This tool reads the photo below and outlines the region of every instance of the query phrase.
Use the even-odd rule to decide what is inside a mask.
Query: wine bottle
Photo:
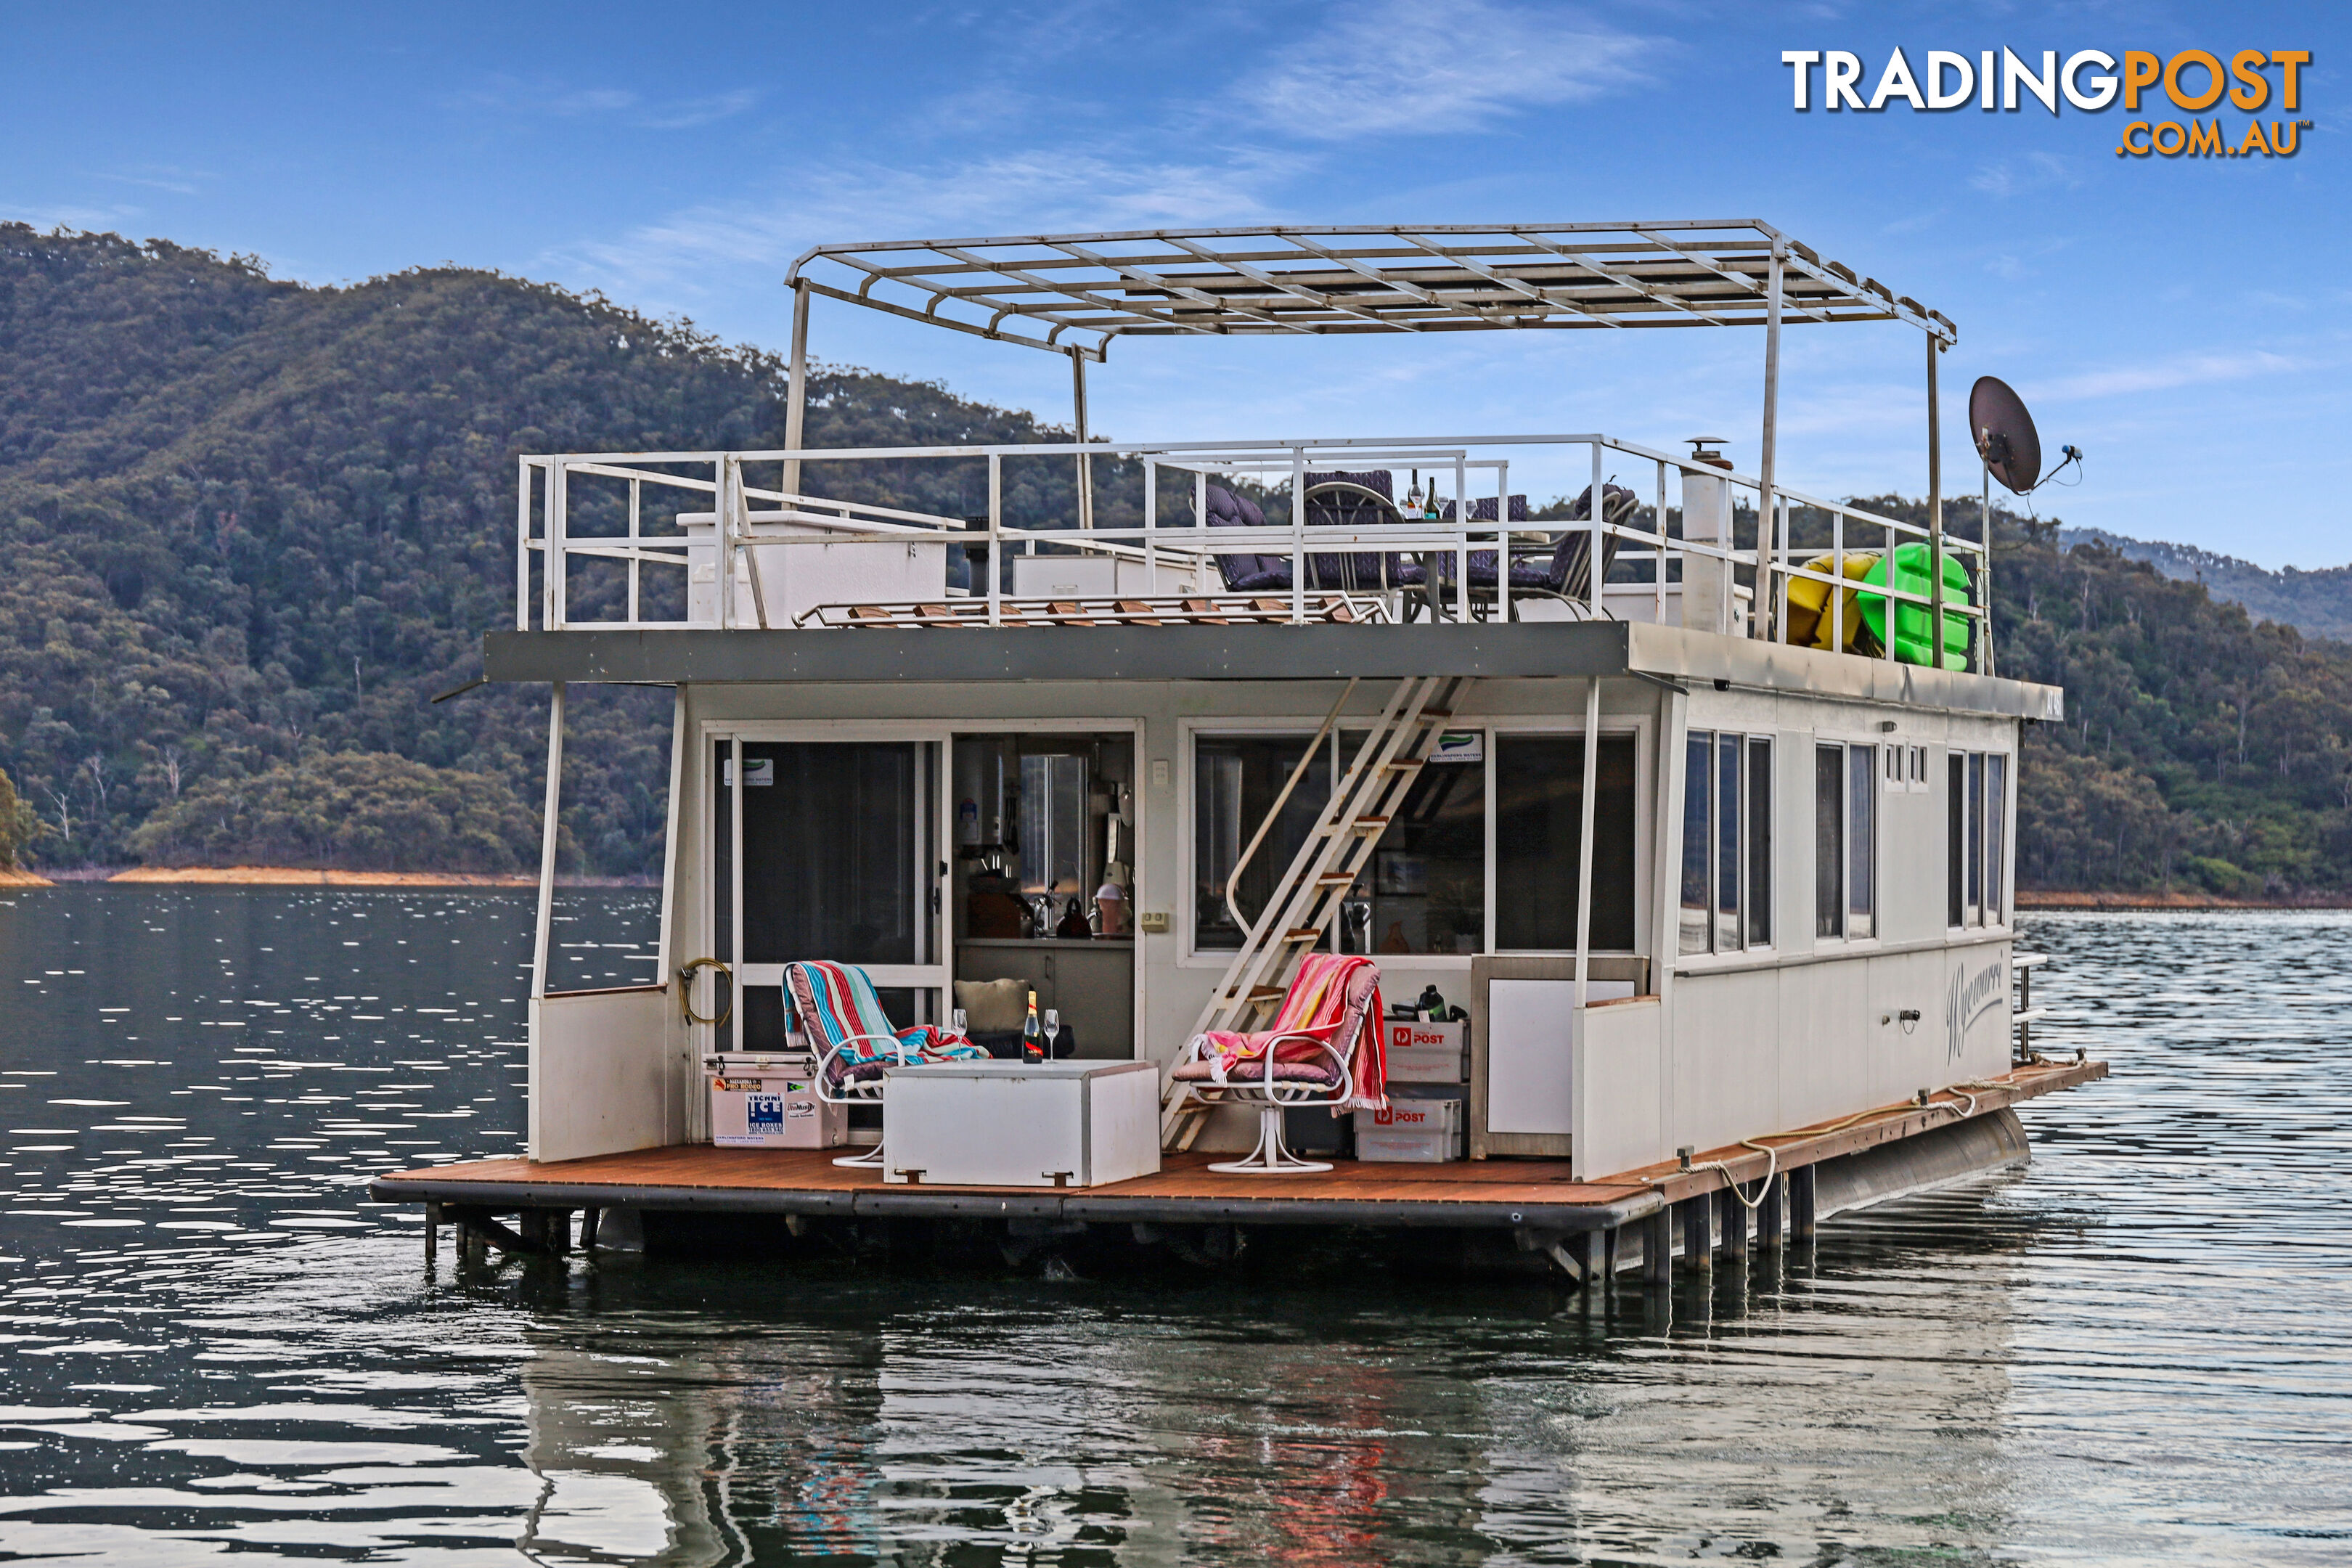
[[[1412,471],[1412,478],[1411,487],[1405,499],[1404,512],[1408,517],[1418,517],[1421,511],[1422,493],[1417,469]]]
[[[1039,1018],[1035,994],[1033,989],[1027,995],[1027,1013],[1022,1034],[1022,1059],[1025,1062],[1037,1063],[1045,1060],[1045,1038]]]

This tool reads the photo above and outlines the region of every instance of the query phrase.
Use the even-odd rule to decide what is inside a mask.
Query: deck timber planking
[[[886,1184],[876,1172],[835,1167],[836,1150],[791,1151],[677,1145],[545,1163],[509,1157],[426,1168],[375,1178],[369,1189],[373,1200],[509,1210],[635,1205],[653,1211],[982,1219],[1038,1218],[1114,1223],[1226,1223],[1513,1228],[1564,1232],[1610,1230],[1737,1182],[1809,1166],[2106,1077],[2105,1061],[2028,1065],[1965,1090],[1940,1090],[1925,1107],[1908,1101],[1763,1137],[1776,1148],[1774,1157],[1738,1144],[1697,1153],[1690,1171],[1671,1161],[1596,1180],[1574,1181],[1567,1161],[1509,1159],[1430,1164],[1339,1162],[1330,1173],[1283,1178],[1219,1173],[1205,1169],[1216,1154],[1169,1154],[1160,1173],[1090,1189],[999,1188]]]

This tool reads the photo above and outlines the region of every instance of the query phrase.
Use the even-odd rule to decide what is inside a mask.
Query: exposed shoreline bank
[[[325,868],[242,866],[226,868],[180,867],[89,868],[45,874],[0,870],[0,887],[48,887],[69,883],[163,886],[321,887],[347,889],[465,889],[502,891],[536,889],[538,878],[530,874],[485,874],[426,871],[368,871]],[[559,889],[614,889],[659,886],[650,879],[584,878],[562,879]]]
[[[536,878],[528,874],[498,875],[426,871],[399,872],[243,866],[231,868],[152,867],[79,868],[48,874],[0,868],[0,889],[52,887],[66,882],[160,886],[323,887],[343,889],[469,889],[507,890],[536,889]],[[2041,890],[2016,894],[2019,912],[2109,911],[2218,912],[2273,910],[2323,910],[2352,908],[2352,895],[2322,894],[2278,899],[2237,900],[2178,890],[2160,892]],[[659,886],[650,879],[579,878],[564,879],[565,888],[608,889]]]

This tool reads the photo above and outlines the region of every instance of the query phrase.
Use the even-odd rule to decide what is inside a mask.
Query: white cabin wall
[[[2005,853],[2013,867],[2018,721],[1784,693],[1715,689],[1694,681],[1667,743],[1677,760],[1690,729],[1771,734],[1775,739],[1772,949],[1676,959],[1666,994],[1662,1154],[1685,1143],[1702,1149],[1844,1115],[2007,1070],[2010,930],[1947,931],[1948,752],[1955,747],[2011,755]],[[1824,740],[1929,748],[1927,788],[1888,791],[1879,778],[1877,936],[1866,942],[1814,937],[1812,810],[1814,742]],[[1680,762],[1656,802],[1666,821],[1657,837],[1669,867],[1680,866]],[[1974,1017],[1951,1017],[1959,996],[1973,996]],[[1676,929],[1670,918],[1658,922],[1661,942],[1672,942]]]

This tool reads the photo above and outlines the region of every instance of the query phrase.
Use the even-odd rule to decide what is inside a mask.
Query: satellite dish
[[[2035,489],[2041,479],[2041,447],[2034,424],[2019,394],[1996,377],[1982,376],[1973,385],[1969,400],[1969,416],[1973,441],[1990,475],[2013,492],[2023,496]]]

